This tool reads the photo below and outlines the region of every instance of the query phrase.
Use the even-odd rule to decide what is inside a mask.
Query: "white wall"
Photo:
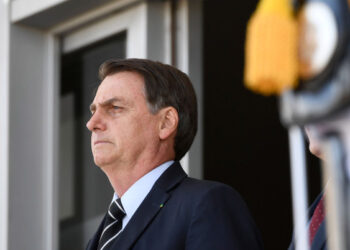
[[[8,161],[8,152],[9,139],[8,135],[9,99],[9,23],[8,6],[5,1],[0,1],[0,33],[2,38],[0,40],[0,115],[1,113],[0,122],[0,205],[0,249],[7,250],[8,240],[8,170],[9,166]]]

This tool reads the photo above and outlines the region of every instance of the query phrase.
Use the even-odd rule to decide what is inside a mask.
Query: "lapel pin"
[[[162,208],[164,205],[165,204],[160,204],[160,208]]]

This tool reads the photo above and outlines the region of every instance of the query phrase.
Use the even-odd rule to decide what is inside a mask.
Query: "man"
[[[327,250],[327,242],[325,215],[324,192],[321,192],[309,208],[308,214],[309,216],[309,223],[308,227],[309,235],[309,242],[311,250]],[[309,146],[309,151],[314,155],[320,159],[324,161],[324,156],[322,152],[322,144],[320,136],[322,130],[320,126],[308,125],[310,126],[305,126],[305,130],[306,136],[308,140]],[[289,247],[289,250],[295,250],[294,241],[293,240]]]
[[[197,130],[197,105],[194,90],[187,75],[171,66],[143,59],[109,60],[100,67],[100,77],[102,82],[90,107],[92,115],[86,126],[91,132],[91,145],[95,163],[107,176],[115,192],[112,202],[96,233],[87,245],[88,250],[126,249],[163,250],[172,250],[191,249],[195,250],[234,249],[262,249],[258,231],[245,205],[237,193],[231,188],[220,183],[196,180],[188,177],[182,169],[179,161],[190,148]]]

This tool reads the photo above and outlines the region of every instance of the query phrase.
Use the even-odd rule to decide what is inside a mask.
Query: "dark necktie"
[[[324,220],[325,216],[324,205],[324,196],[322,196],[314,211],[313,215],[311,219],[309,230],[310,238],[310,245],[311,245],[318,230],[320,226]]]
[[[122,227],[122,220],[123,218],[126,214],[119,198],[110,204],[104,225],[104,229],[102,233],[101,234],[100,240],[98,246],[98,250],[107,250],[111,245],[114,239],[118,236],[121,231]]]

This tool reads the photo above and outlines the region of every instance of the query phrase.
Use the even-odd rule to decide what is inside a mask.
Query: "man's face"
[[[322,143],[320,139],[320,135],[319,132],[316,127],[312,125],[307,125],[309,126],[305,126],[305,131],[308,138],[309,144],[309,149],[312,154],[321,159],[323,159],[322,148],[321,150],[322,144]]]
[[[153,153],[155,146],[159,140],[158,129],[159,119],[157,114],[153,114],[149,111],[145,97],[143,77],[136,73],[127,71],[118,73],[106,77],[101,83],[91,106],[92,116],[88,122],[87,127],[91,132],[91,146],[95,164],[103,168],[110,166],[114,167],[134,165],[143,161]]]

